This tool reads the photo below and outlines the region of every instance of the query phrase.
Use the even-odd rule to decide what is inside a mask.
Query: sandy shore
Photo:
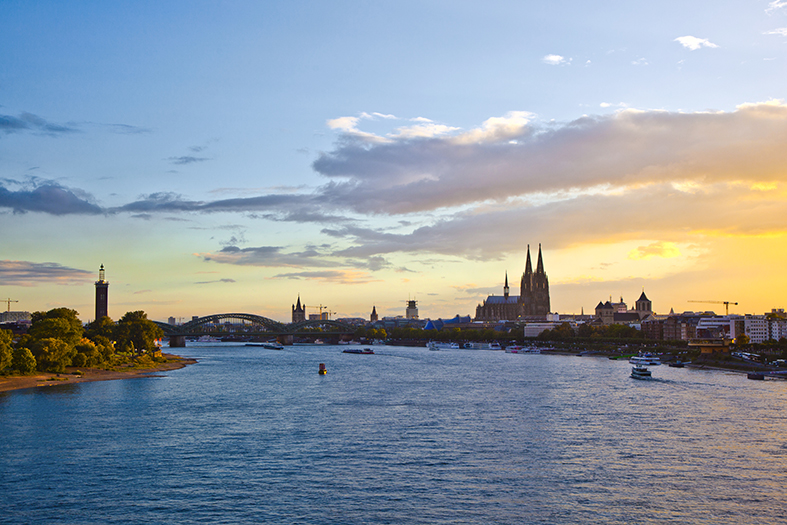
[[[75,375],[71,373],[77,368],[69,368],[65,374],[43,373],[38,373],[34,375],[9,377],[0,377],[0,392],[29,388],[44,387],[67,384],[86,382],[148,377],[158,372],[175,370],[197,362],[197,359],[185,358],[171,354],[162,354],[168,359],[168,363],[162,363],[146,369],[118,370],[109,370],[86,368],[80,368],[82,375]]]

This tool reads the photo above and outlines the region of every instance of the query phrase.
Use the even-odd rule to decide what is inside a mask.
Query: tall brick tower
[[[95,320],[97,320],[108,315],[108,290],[109,282],[105,280],[105,272],[103,264],[101,264],[99,272],[99,280],[95,282],[96,293],[95,304]]]

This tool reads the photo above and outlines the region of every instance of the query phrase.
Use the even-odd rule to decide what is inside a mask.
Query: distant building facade
[[[550,301],[548,276],[545,272],[540,243],[535,273],[532,269],[530,249],[528,244],[525,268],[520,281],[520,296],[510,296],[507,272],[502,296],[491,295],[481,304],[477,305],[475,321],[484,321],[516,320],[525,317],[532,317],[545,318],[550,312]]]
[[[636,324],[652,315],[653,315],[652,304],[643,290],[641,295],[635,303],[635,309],[629,310],[626,304],[621,296],[620,302],[614,303],[610,300],[606,302],[599,302],[595,309],[596,318],[600,320],[603,325],[622,324]]]
[[[417,300],[407,300],[406,316],[405,314],[406,319],[419,319],[417,304]]]
[[[9,311],[5,312],[0,312],[0,323],[28,322],[32,321],[32,316],[30,312],[24,311]]]

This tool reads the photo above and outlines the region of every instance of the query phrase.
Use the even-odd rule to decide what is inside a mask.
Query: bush
[[[12,357],[12,368],[23,374],[28,374],[34,372],[37,366],[36,359],[28,348],[21,347],[14,350]]]

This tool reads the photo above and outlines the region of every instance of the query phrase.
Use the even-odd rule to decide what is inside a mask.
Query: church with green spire
[[[508,277],[506,272],[503,296],[491,295],[482,303],[477,306],[475,320],[484,321],[515,320],[525,318],[538,318],[545,319],[550,312],[550,302],[548,277],[544,269],[541,246],[539,243],[538,257],[535,272],[532,268],[530,249],[528,245],[525,267],[520,283],[520,296],[511,296],[509,292]]]

